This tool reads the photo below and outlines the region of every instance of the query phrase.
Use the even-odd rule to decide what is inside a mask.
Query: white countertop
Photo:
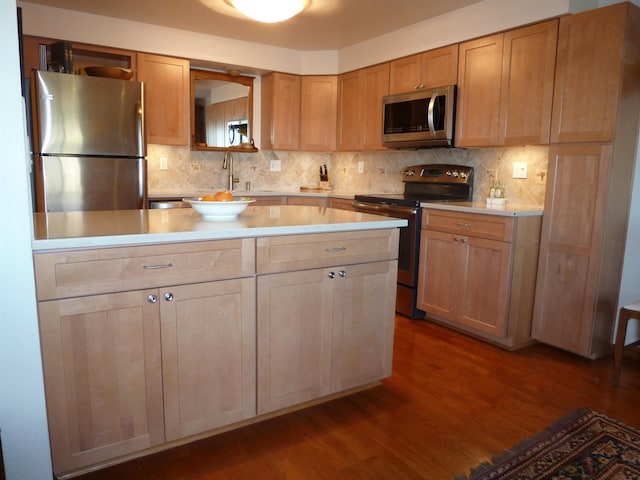
[[[263,236],[334,232],[402,227],[408,225],[406,220],[322,207],[277,205],[273,206],[250,206],[233,221],[205,221],[194,209],[125,210],[111,211],[36,213],[34,217],[34,239],[32,245],[34,251],[61,249],[116,246],[125,245],[192,241]]]
[[[276,196],[297,196],[342,198],[353,199],[355,195],[351,192],[343,192],[331,190],[325,190],[321,191],[311,190],[302,191],[298,190],[291,191],[275,190],[233,190],[233,194],[237,197],[253,197]],[[210,190],[197,190],[188,192],[185,194],[178,194],[174,192],[149,192],[148,197],[151,200],[167,200],[200,197],[213,192]]]
[[[503,216],[539,216],[543,215],[543,207],[538,205],[534,205],[512,204],[508,202],[504,205],[489,205],[485,202],[475,202],[436,201],[432,202],[424,202],[420,204],[424,208],[437,209],[455,211],[466,213],[474,213]]]

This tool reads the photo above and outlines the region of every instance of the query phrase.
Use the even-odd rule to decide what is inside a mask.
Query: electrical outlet
[[[167,157],[163,157],[165,156],[161,157],[160,158],[160,170],[164,170],[164,171],[168,170],[168,161]]]
[[[513,178],[520,179],[526,179],[527,177],[527,163],[525,162],[515,162],[513,165]]]
[[[281,160],[270,160],[270,171],[273,172],[280,172],[281,170]]]
[[[364,161],[358,161],[357,167],[358,169],[358,173],[360,174],[364,173]]]

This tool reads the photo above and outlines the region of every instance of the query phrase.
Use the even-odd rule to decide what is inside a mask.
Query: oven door
[[[353,206],[356,211],[404,219],[408,219],[408,226],[400,228],[399,238],[398,267],[398,283],[413,288],[417,287],[417,264],[419,244],[418,241],[418,236],[420,229],[420,222],[419,207],[412,207],[396,206],[385,204],[378,204],[366,202],[354,201]]]

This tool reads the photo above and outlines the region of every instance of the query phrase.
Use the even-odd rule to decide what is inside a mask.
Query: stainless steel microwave
[[[382,142],[384,146],[397,149],[410,148],[448,147],[453,145],[454,137],[456,90],[455,84],[436,88],[418,90],[400,94],[396,94],[383,97],[383,127]]]

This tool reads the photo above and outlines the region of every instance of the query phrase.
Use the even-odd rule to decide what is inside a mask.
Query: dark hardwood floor
[[[471,468],[542,430],[551,422],[576,408],[586,406],[640,429],[640,363],[626,359],[618,387],[612,384],[613,357],[593,361],[540,344],[515,352],[502,350],[428,322],[413,321],[397,316],[393,375],[379,386],[333,401],[79,477],[83,480],[140,479],[170,480],[259,479],[452,479],[457,474],[467,474]]]

